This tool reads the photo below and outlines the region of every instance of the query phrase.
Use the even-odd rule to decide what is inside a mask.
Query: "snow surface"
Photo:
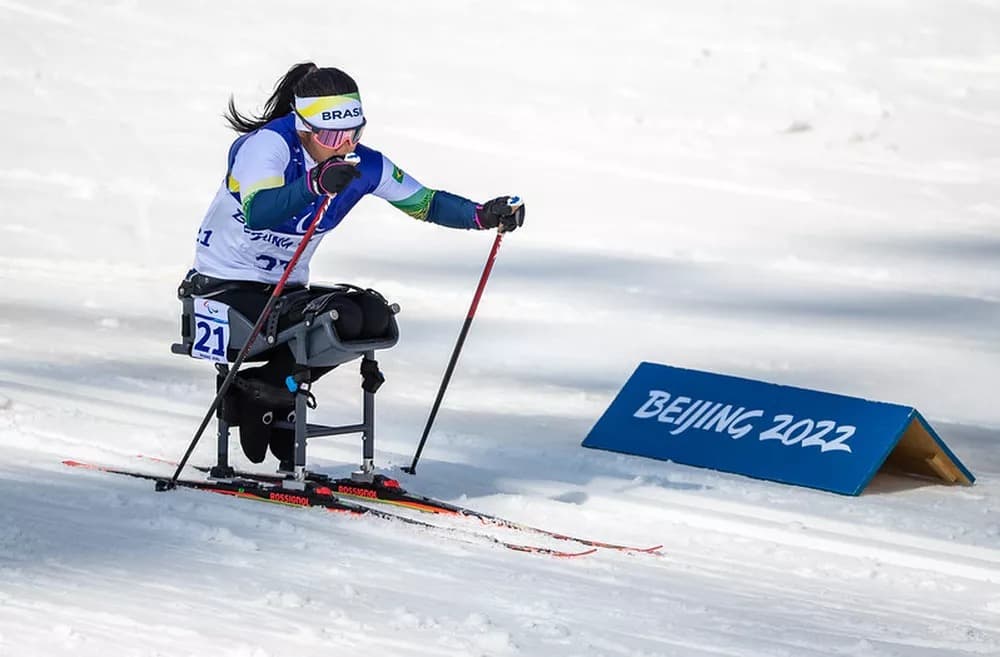
[[[315,654],[625,656],[1000,655],[1000,407],[995,400],[1000,363],[1000,5],[984,0],[701,1],[557,2],[174,2],[1,0],[0,226],[0,656],[206,655],[262,657]],[[179,458],[212,395],[210,367],[168,354],[179,327],[175,286],[191,261],[196,227],[222,176],[230,134],[219,120],[230,91],[243,108],[255,109],[290,64],[307,59],[348,69],[360,82],[369,122],[366,139],[423,182],[479,199],[516,191],[527,199],[527,226],[507,238],[417,477],[400,476],[407,487],[522,521],[606,540],[666,545],[663,559],[600,553],[572,561],[524,555],[381,521],[261,505],[191,492],[155,494],[148,483],[67,469],[64,457],[167,472],[135,454]],[[882,476],[858,499],[579,448],[588,429],[641,359],[913,405],[922,411],[979,479],[973,488],[953,488]],[[389,381],[380,393],[378,462],[390,472],[410,459],[492,238],[419,224],[374,198],[363,202],[316,255],[313,278],[373,285],[402,306],[400,345],[379,357]],[[318,421],[341,422],[359,410],[354,368],[323,380]],[[342,475],[359,460],[355,439],[317,442],[309,454],[316,469]],[[213,441],[205,439],[193,461],[211,460]]]

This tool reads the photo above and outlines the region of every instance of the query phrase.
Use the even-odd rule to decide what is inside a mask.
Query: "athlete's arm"
[[[305,175],[290,181],[285,181],[284,172],[291,158],[287,143],[279,134],[270,130],[261,130],[249,138],[240,148],[234,161],[229,180],[229,189],[242,204],[245,225],[252,230],[260,230],[278,226],[299,213],[315,199],[315,195],[308,188]]]
[[[372,193],[414,218],[452,228],[467,229],[481,229],[476,213],[477,204],[469,199],[441,190],[435,190],[427,188],[396,166],[382,154],[382,168],[381,179]]]

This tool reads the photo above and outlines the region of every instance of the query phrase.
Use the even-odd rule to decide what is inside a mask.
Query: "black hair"
[[[357,83],[346,73],[336,68],[318,68],[313,62],[305,62],[294,65],[276,84],[274,91],[265,104],[263,113],[259,116],[248,114],[242,114],[236,109],[233,97],[231,95],[224,117],[231,128],[240,133],[247,133],[255,131],[270,121],[291,112],[294,106],[294,95],[313,97],[354,93],[358,91]]]

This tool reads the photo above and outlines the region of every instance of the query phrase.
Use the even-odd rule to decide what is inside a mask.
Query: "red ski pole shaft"
[[[252,346],[272,311],[288,279],[317,228],[332,198],[328,195],[317,210],[307,230],[271,294],[269,299],[253,327],[250,336],[241,349],[229,370],[187,449],[169,481],[157,481],[156,490],[168,490],[173,488],[183,469],[220,404],[223,397],[231,385],[240,367],[246,358]]]

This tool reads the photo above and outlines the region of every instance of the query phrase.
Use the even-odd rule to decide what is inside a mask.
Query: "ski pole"
[[[405,473],[416,475],[415,469],[444,396],[445,391],[449,383],[473,320],[476,311],[490,274],[504,234],[502,228],[499,228],[483,271],[476,291],[452,354],[422,435],[410,466],[401,468]],[[521,204],[519,197],[511,197],[509,204],[515,208]]]
[[[314,234],[333,196],[327,196],[317,210],[299,245],[294,253],[255,324],[248,339],[243,346],[235,359],[193,438],[170,480],[158,480],[155,487],[157,491],[166,491],[176,487],[176,482],[212,417],[216,412],[224,395],[228,390],[257,337],[272,311],[290,275],[294,269],[302,253]],[[356,166],[358,158],[349,156],[344,159]]]

